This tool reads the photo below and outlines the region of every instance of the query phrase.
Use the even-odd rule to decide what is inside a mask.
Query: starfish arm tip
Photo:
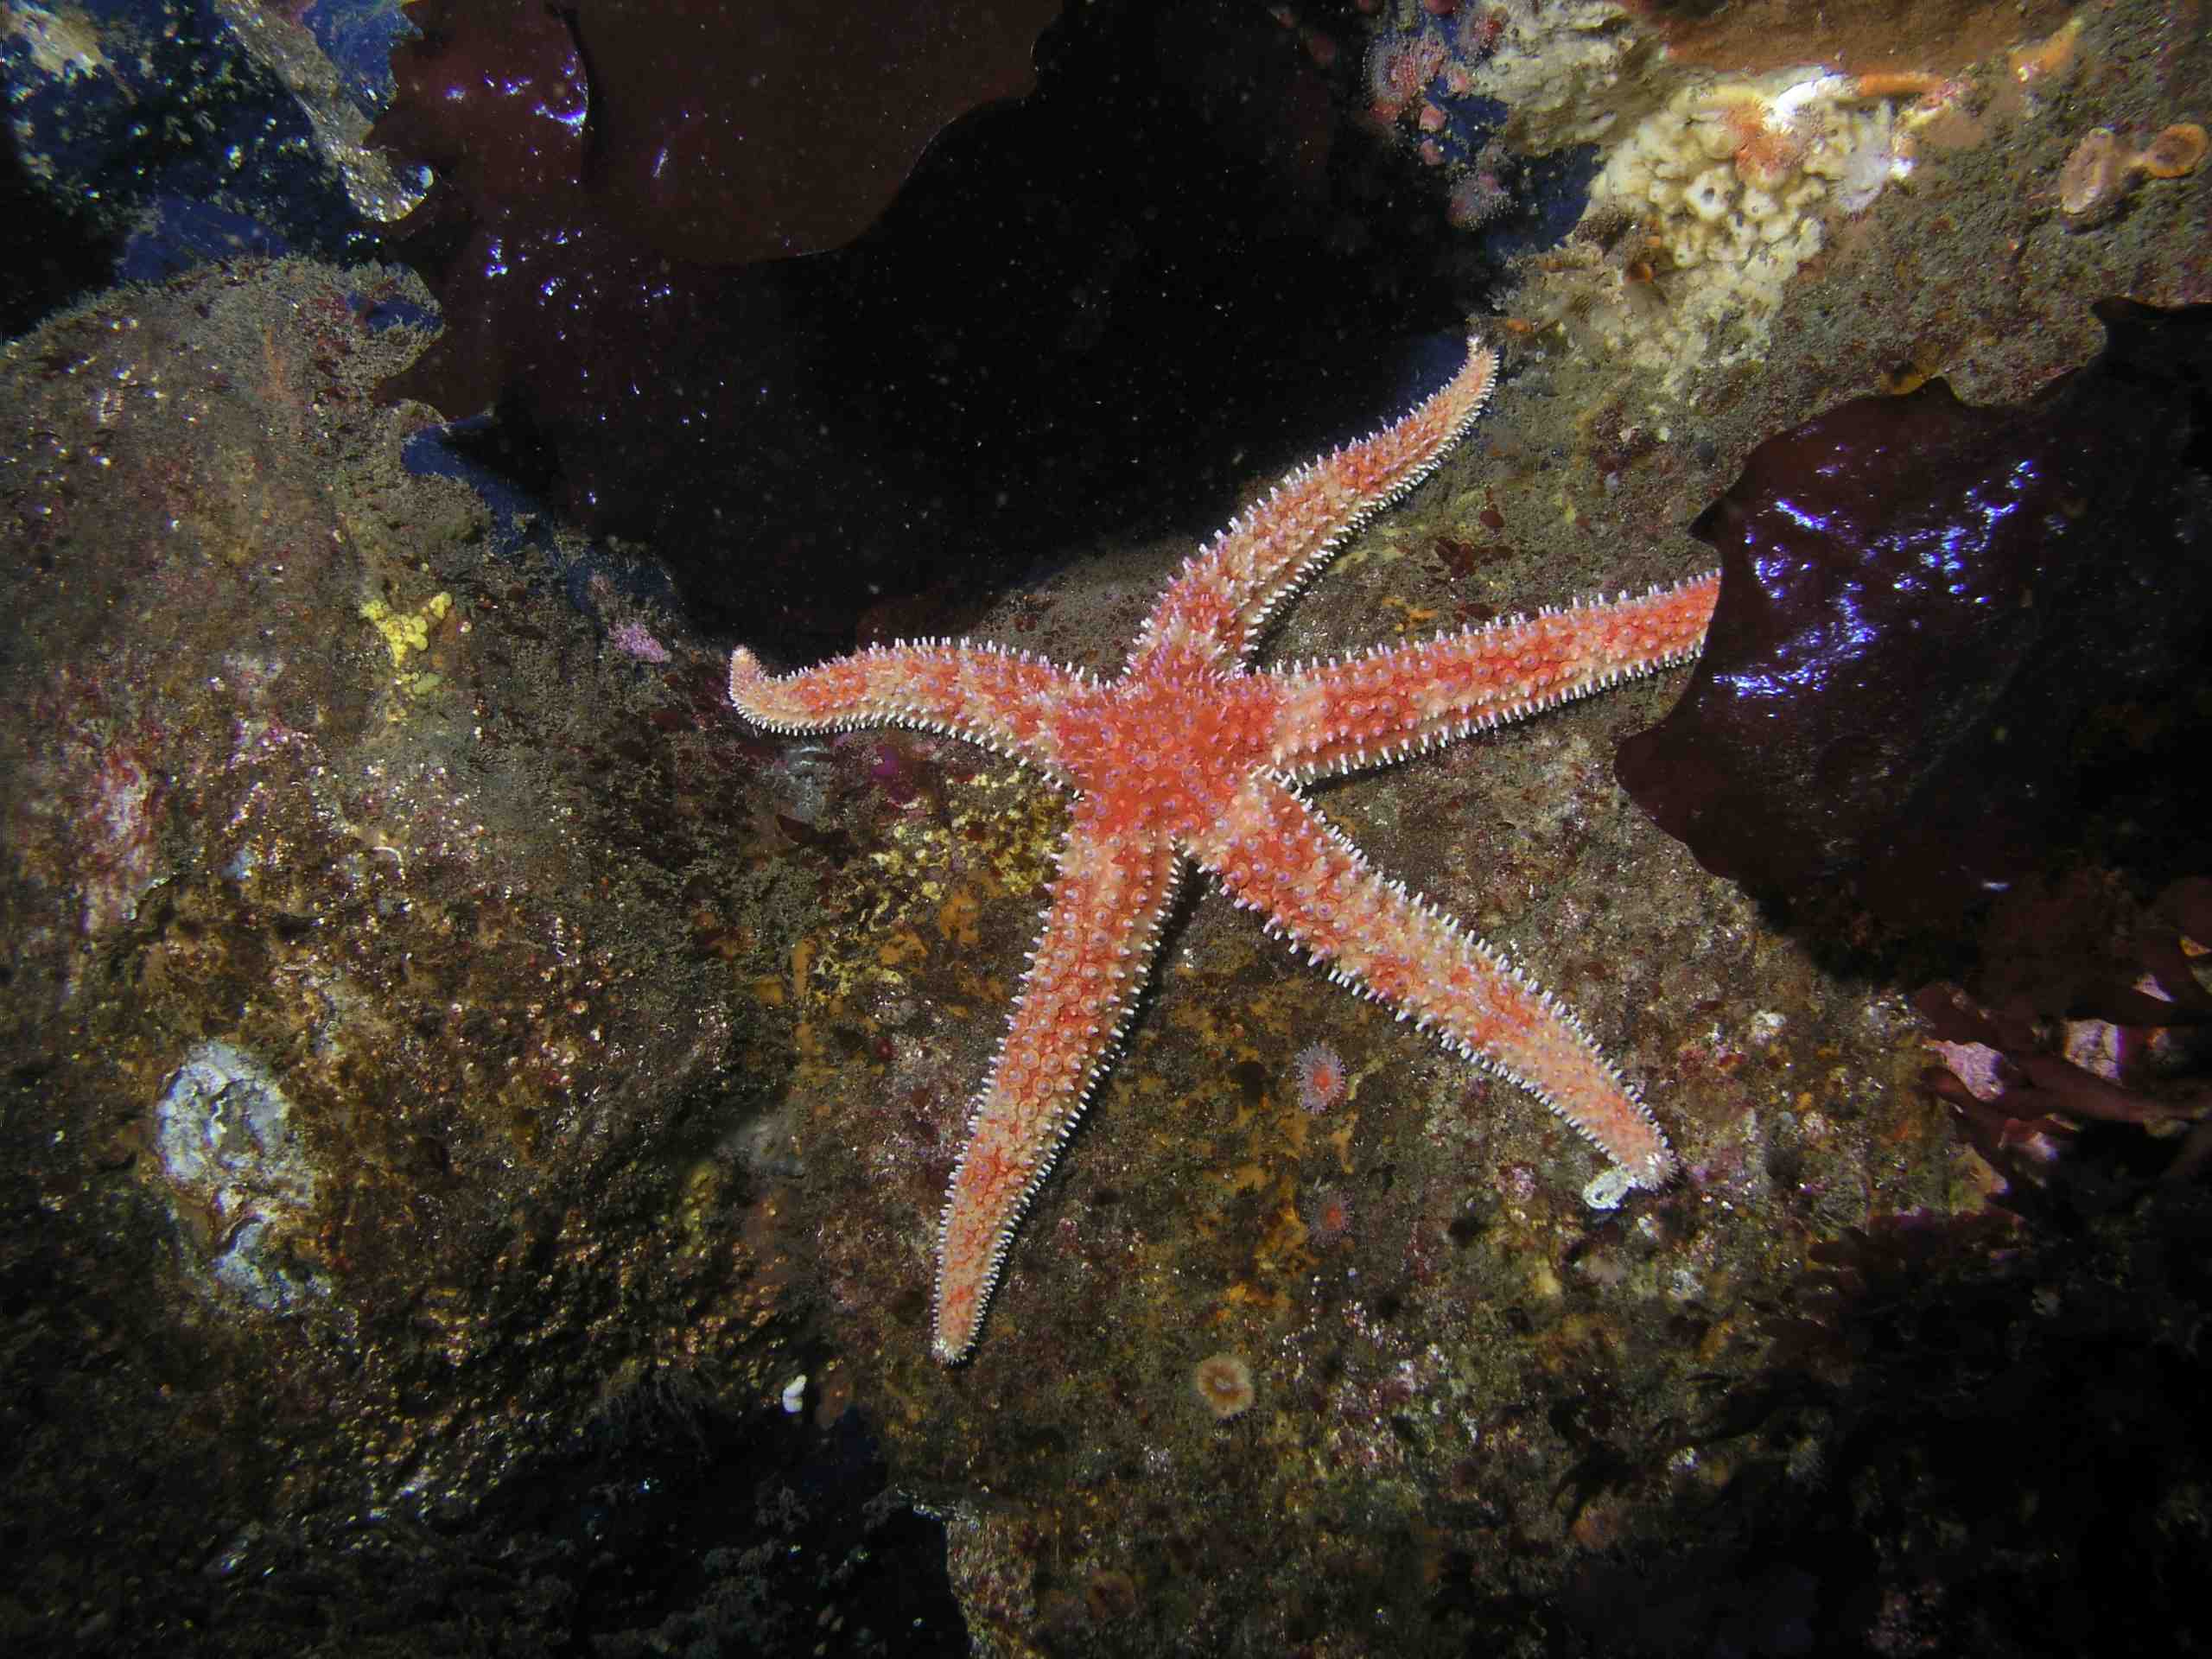
[[[744,718],[766,729],[782,729],[769,716],[767,702],[761,694],[772,680],[760,658],[747,647],[740,646],[732,651],[728,677],[728,693],[731,704]]]

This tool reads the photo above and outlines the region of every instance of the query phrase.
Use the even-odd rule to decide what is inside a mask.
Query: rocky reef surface
[[[713,488],[626,542],[567,500],[561,445],[489,391],[490,411],[416,401],[439,309],[415,272],[307,228],[38,308],[0,351],[0,1408],[2,1641],[52,1652],[1907,1653],[2200,1645],[2208,1088],[2202,657],[2212,181],[2186,130],[2212,118],[2212,44],[2186,7],[1371,3],[1094,9],[1034,95],[1103,156],[1074,90],[1104,60],[1180,111],[1140,189],[1102,162],[1077,192],[950,149],[1003,230],[956,251],[1007,262],[967,315],[912,289],[896,384],[813,372],[882,352],[879,283],[967,207],[896,205],[849,264],[776,278],[777,367],[747,426],[746,480],[789,480],[819,442],[895,435],[862,493],[887,545],[908,513],[941,551],[980,501],[995,552],[893,592],[824,532],[778,546],[773,569],[830,597],[746,610],[742,561],[702,543]],[[976,1357],[949,1371],[928,1357],[930,1257],[944,1184],[1040,910],[1063,804],[999,758],[944,738],[868,733],[786,743],[745,729],[721,691],[730,643],[804,659],[835,627],[969,631],[1104,672],[1188,549],[1303,454],[1397,414],[1468,316],[1506,353],[1507,378],[1471,440],[1287,612],[1262,660],[1330,654],[1725,566],[1724,629],[1702,664],[1314,794],[1377,861],[1514,951],[1641,1084],[1687,1166],[1674,1186],[1619,1201],[1590,1151],[1533,1102],[1326,982],[1217,899],[1182,910],[1119,1063],[1023,1228]],[[341,43],[275,6],[188,10],[305,115],[267,143],[325,217],[416,192],[345,118]],[[41,102],[133,74],[126,9],[8,5],[25,191],[71,174]],[[1265,368],[1204,409],[1206,317],[1244,303],[1327,372]],[[1179,219],[1169,151],[1200,201],[1265,204],[1264,259],[1146,239]],[[153,209],[16,273],[60,286],[179,221]],[[678,480],[697,455],[618,398],[623,443]],[[996,306],[1051,374],[1020,381],[976,340]],[[1163,383],[1160,429],[1115,444],[1147,372]],[[1692,681],[1739,693],[1734,733],[1700,728]],[[1747,580],[1799,607],[1763,632]],[[915,385],[962,405],[933,430]]]

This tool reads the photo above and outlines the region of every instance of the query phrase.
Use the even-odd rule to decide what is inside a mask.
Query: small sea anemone
[[[2101,222],[2117,210],[2131,183],[2128,158],[2113,130],[2098,126],[2086,134],[2069,156],[2061,170],[2057,188],[2060,213],[2075,226],[2088,226]]]
[[[1431,33],[1418,32],[1408,36],[1379,35],[1367,54],[1366,66],[1372,112],[1382,121],[1395,121],[1420,98],[1427,83],[1442,69],[1447,54],[1444,42]]]
[[[2165,127],[2133,160],[2135,168],[2154,178],[2165,179],[2184,176],[2195,171],[2208,152],[2208,137],[2204,127],[2194,123],[2180,123]]]
[[[1198,1363],[1192,1378],[1198,1395],[1217,1421],[1227,1421],[1247,1411],[1255,1401],[1255,1389],[1249,1365],[1238,1357],[1224,1352],[1210,1356]]]
[[[2179,123],[2164,127],[2141,151],[2127,152],[2111,128],[2093,128],[2076,145],[2062,168],[2057,191],[2061,213],[2075,228],[2088,228],[2111,218],[2136,183],[2139,175],[2162,180],[2185,176],[2196,170],[2208,151],[2206,130],[2194,123]]]
[[[2008,54],[2014,76],[2021,86],[2032,89],[2044,84],[2055,84],[2080,67],[2075,48],[2082,28],[2082,17],[2077,14],[2054,34],[2013,48]]]
[[[1513,206],[1513,196],[1496,170],[1480,168],[1457,179],[1447,195],[1446,220],[1456,229],[1471,230],[1502,215]]]
[[[1459,51],[1470,59],[1479,60],[1495,50],[1504,35],[1510,18],[1503,7],[1493,6],[1486,8],[1472,7],[1459,13],[1456,43]]]
[[[1301,1050],[1294,1060],[1294,1076],[1299,1103],[1307,1113],[1322,1113],[1344,1098],[1350,1079],[1343,1058],[1329,1044],[1316,1042]]]
[[[1854,216],[1865,211],[1890,183],[1911,172],[1912,162],[1886,105],[1878,108],[1869,120],[1860,123],[1843,159],[1841,172],[1835,183],[1837,200],[1845,213]]]
[[[1319,1248],[1327,1249],[1349,1235],[1353,1223],[1353,1210],[1348,1196],[1340,1187],[1319,1187],[1309,1196],[1303,1212],[1303,1219],[1309,1239]]]

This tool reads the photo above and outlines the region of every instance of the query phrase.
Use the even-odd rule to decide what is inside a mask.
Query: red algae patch
[[[1326,1043],[1313,1043],[1299,1052],[1293,1063],[1293,1071],[1299,1104],[1309,1113],[1322,1113],[1344,1098],[1349,1082],[1348,1071],[1340,1054]]]
[[[1192,1383],[1198,1396],[1217,1421],[1227,1421],[1240,1415],[1252,1406],[1256,1395],[1250,1369],[1242,1358],[1230,1353],[1218,1353],[1203,1359],[1193,1370]]]

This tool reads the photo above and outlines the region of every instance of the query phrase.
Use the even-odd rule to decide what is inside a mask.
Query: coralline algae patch
[[[329,1294],[326,1281],[291,1262],[283,1241],[315,1200],[315,1175],[293,1124],[291,1103],[268,1070],[251,1056],[222,1041],[195,1046],[168,1083],[155,1108],[155,1147],[171,1206],[181,1227],[190,1266],[218,1295],[264,1312],[282,1312]]]
[[[1885,189],[1912,171],[1911,130],[1947,105],[1951,87],[1926,76],[1845,76],[1808,67],[1741,82],[1699,80],[1683,86],[1614,146],[1595,182],[1577,236],[1547,263],[1554,280],[1535,289],[1523,320],[1539,327],[1556,322],[1589,334],[1592,348],[1658,373],[1663,391],[1674,392],[1689,375],[1763,354],[1766,326],[1792,276],[1824,245],[1832,219],[1865,213]]]

